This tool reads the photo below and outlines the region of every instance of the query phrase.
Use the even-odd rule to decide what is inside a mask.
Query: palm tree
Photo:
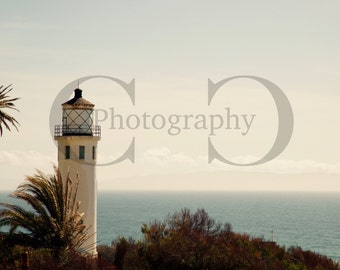
[[[6,203],[0,204],[4,209],[0,211],[0,226],[10,225],[10,229],[9,234],[14,233],[17,228],[21,228],[27,231],[32,243],[38,244],[38,246],[52,249],[57,256],[67,251],[78,252],[86,251],[82,246],[89,236],[87,234],[88,229],[83,223],[83,214],[79,212],[79,204],[76,200],[79,179],[73,183],[68,176],[65,183],[63,183],[59,169],[54,165],[54,175],[46,175],[39,170],[35,175],[26,177],[26,182],[20,185],[15,192],[10,196],[24,201],[32,207],[34,211],[25,209],[19,206]]]
[[[13,117],[2,110],[5,109],[13,109],[18,111],[15,107],[14,103],[12,103],[20,98],[9,98],[8,93],[13,90],[12,89],[10,84],[9,86],[5,87],[4,86],[0,86],[0,137],[1,137],[3,133],[3,129],[2,125],[4,125],[6,129],[10,131],[11,129],[10,125],[14,126],[17,130],[18,130],[17,124],[18,125],[19,125],[18,121]]]

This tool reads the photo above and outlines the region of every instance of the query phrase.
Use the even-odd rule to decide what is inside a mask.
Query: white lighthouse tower
[[[63,180],[69,173],[70,179],[75,179],[79,176],[79,184],[77,196],[77,200],[80,201],[80,212],[84,212],[84,223],[89,229],[88,233],[89,238],[83,245],[89,254],[97,255],[96,245],[97,239],[97,195],[96,172],[96,160],[97,144],[100,139],[100,126],[93,126],[92,114],[94,105],[82,97],[82,89],[74,89],[74,98],[62,104],[62,125],[55,127],[55,138],[58,143],[58,164]]]

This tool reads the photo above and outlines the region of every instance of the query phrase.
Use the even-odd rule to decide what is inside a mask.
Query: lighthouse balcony
[[[57,125],[55,126],[54,135],[55,137],[68,136],[95,136],[100,137],[101,135],[101,127],[96,125],[96,126],[73,125],[72,126],[62,125]]]

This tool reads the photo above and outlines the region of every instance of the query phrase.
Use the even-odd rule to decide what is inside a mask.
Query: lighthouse
[[[80,212],[84,213],[84,224],[88,229],[89,239],[82,245],[88,254],[96,256],[97,254],[96,246],[97,238],[97,195],[96,172],[96,168],[97,144],[100,139],[101,134],[100,130],[100,126],[94,126],[92,116],[94,105],[82,97],[82,89],[75,89],[73,98],[62,104],[62,125],[55,126],[55,139],[58,144],[58,164],[63,180],[67,179],[68,173],[71,180],[79,179],[79,183],[77,195],[77,201],[80,201]]]

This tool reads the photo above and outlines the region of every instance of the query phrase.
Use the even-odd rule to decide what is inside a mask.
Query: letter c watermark
[[[275,102],[277,110],[278,116],[278,129],[276,138],[273,145],[269,151],[265,156],[258,160],[254,162],[243,164],[232,162],[223,157],[216,149],[213,144],[209,135],[208,140],[208,158],[210,163],[215,159],[220,161],[224,163],[236,166],[252,166],[262,164],[267,162],[273,159],[279,155],[287,146],[291,138],[293,130],[294,125],[294,121],[293,112],[291,105],[288,99],[284,93],[278,86],[271,82],[263,78],[255,76],[244,75],[240,75],[224,79],[214,84],[209,78],[208,81],[208,106],[210,106],[212,99],[219,89],[221,87],[228,82],[232,80],[242,78],[246,78],[254,80],[260,83],[267,88]]]

